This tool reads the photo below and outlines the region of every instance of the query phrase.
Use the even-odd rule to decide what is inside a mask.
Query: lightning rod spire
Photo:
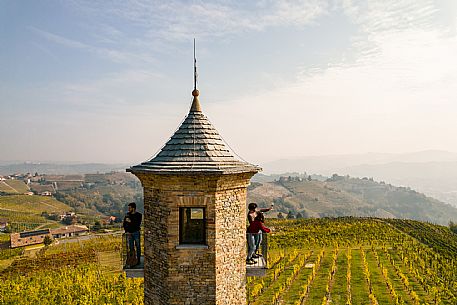
[[[194,37],[194,39],[194,84],[194,89],[192,92],[193,100],[191,108],[191,111],[196,112],[201,112],[201,108],[198,97],[199,96],[199,92],[197,89],[197,73],[196,54],[196,42]]]
[[[197,72],[196,55],[196,41],[194,37],[194,90],[197,90]]]

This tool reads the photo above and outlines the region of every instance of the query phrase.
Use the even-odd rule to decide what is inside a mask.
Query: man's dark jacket
[[[133,233],[139,231],[140,231],[140,227],[142,219],[142,214],[138,212],[136,212],[132,214],[128,212],[124,218],[123,225],[124,230],[129,233]],[[126,220],[128,217],[131,221],[132,222],[127,222]]]

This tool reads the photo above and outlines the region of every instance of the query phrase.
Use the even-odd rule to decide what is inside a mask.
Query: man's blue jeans
[[[138,265],[140,262],[141,253],[140,240],[140,233],[138,230],[137,232],[129,233],[127,233],[127,235],[128,247],[129,251],[133,251],[134,247],[135,247],[137,257],[138,261]]]
[[[247,237],[248,248],[248,252],[247,259],[248,260],[252,259],[252,257],[255,252],[256,243],[255,242],[255,236],[256,234],[251,233],[247,233],[246,237]]]
[[[255,249],[254,253],[259,252],[259,249],[262,242],[262,233],[260,232],[254,235],[255,243]]]

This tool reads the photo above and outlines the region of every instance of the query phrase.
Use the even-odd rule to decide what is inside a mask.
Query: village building
[[[102,222],[103,225],[111,225],[115,223],[116,219],[116,217],[114,216],[111,216],[103,218],[101,222]]]
[[[76,217],[76,213],[74,212],[65,212],[61,214],[60,213],[59,217],[61,221],[65,219],[66,218],[72,217]]]
[[[205,305],[246,305],[246,204],[247,188],[253,175],[260,171],[259,167],[236,159],[202,111],[199,100],[199,92],[195,86],[192,93],[193,100],[189,113],[181,125],[157,155],[149,160],[126,170],[140,178],[144,191],[145,268],[144,272],[145,304],[150,305],[194,304]]]
[[[88,227],[84,225],[70,225],[72,226],[67,226],[55,229],[51,229],[51,233],[53,238],[65,238],[78,236],[83,235],[88,233],[89,231]]]
[[[46,236],[52,237],[51,236],[50,229],[44,229],[40,230],[30,231],[18,233],[12,233],[10,236],[10,247],[13,248],[22,247],[26,246],[39,244],[43,243]]]
[[[13,248],[21,247],[39,244],[43,243],[46,236],[53,238],[62,238],[73,237],[83,235],[88,233],[89,231],[88,227],[83,225],[73,225],[54,229],[43,229],[39,230],[16,233],[12,233],[10,236],[10,247]]]

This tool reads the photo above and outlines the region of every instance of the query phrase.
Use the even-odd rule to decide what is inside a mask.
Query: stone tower
[[[202,112],[199,100],[199,91],[194,87],[193,100],[189,113],[181,125],[157,155],[150,160],[126,169],[141,180],[144,190],[145,268],[144,272],[145,304],[152,305],[178,304],[221,305],[246,305],[245,275],[246,271],[245,259],[246,255],[246,194],[250,178],[261,169],[256,166],[236,159],[226,146],[217,131]]]

